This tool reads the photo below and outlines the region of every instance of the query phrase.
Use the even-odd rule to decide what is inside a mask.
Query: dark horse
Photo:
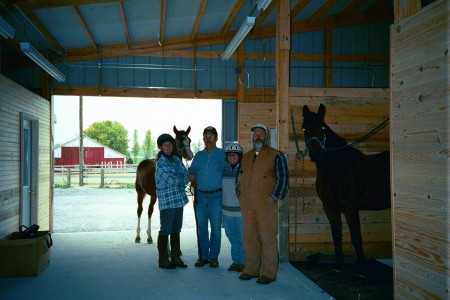
[[[341,212],[345,217],[350,231],[351,241],[355,249],[357,257],[357,270],[358,274],[364,274],[365,263],[360,226],[359,210],[382,210],[391,207],[390,188],[390,171],[389,152],[384,152],[373,155],[366,155],[347,144],[345,140],[330,129],[324,120],[325,114],[325,106],[321,103],[317,113],[311,112],[307,106],[303,106],[303,126],[306,149],[312,162],[316,164],[317,173],[316,182],[316,190],[323,204],[324,210],[330,223],[335,250],[336,269],[340,270],[344,262],[342,246],[342,229]]]
[[[140,222],[143,209],[142,203],[147,193],[150,197],[150,201],[148,209],[147,243],[154,243],[151,234],[151,218],[157,198],[156,194],[155,171],[157,157],[156,159],[146,159],[140,162],[137,168],[136,175],[135,187],[137,194],[137,198],[138,206],[137,210],[138,220],[135,242],[140,244]],[[188,136],[191,130],[190,125],[185,132],[184,130],[179,131],[174,125],[173,130],[175,134],[175,140],[174,155],[187,160],[191,160],[193,157],[190,147],[191,140]]]

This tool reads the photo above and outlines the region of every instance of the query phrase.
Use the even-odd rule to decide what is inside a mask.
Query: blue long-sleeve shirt
[[[172,155],[172,160],[170,160],[166,157],[163,154],[158,160],[156,165],[155,178],[157,190],[156,191],[158,199],[158,205],[160,210],[172,208],[177,208],[182,207],[188,203],[188,200],[185,189],[189,181],[188,178],[189,173],[178,157]]]
[[[215,148],[209,152],[205,149],[201,151],[197,152],[190,167],[190,172],[195,175],[196,185],[198,190],[205,191],[210,191],[218,189],[222,187],[222,181],[223,171],[225,164],[226,160],[225,151],[220,148]]]

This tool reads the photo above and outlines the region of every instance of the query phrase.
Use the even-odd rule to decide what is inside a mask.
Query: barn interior
[[[280,213],[280,261],[301,260],[315,253],[333,257],[334,249],[328,222],[315,188],[316,167],[308,158],[297,160],[297,137],[302,148],[301,124],[302,120],[301,108],[305,104],[315,110],[323,102],[327,107],[327,123],[349,142],[356,140],[389,118],[389,125],[356,147],[367,155],[389,150],[391,154],[391,209],[375,212],[361,212],[361,229],[367,258],[392,259],[394,272],[394,298],[449,298],[449,229],[448,152],[449,2],[445,0],[428,1],[384,0],[272,0],[192,0],[67,1],[1,0],[0,5],[0,108],[1,118],[0,231],[0,238],[4,238],[25,222],[40,224],[43,230],[53,229],[53,125],[52,100],[55,95],[215,99],[223,100],[222,141],[239,141],[246,149],[250,149],[250,127],[256,123],[265,123],[270,129],[275,146],[288,155],[291,179],[288,205]],[[344,254],[349,257],[355,256],[344,221]],[[31,152],[28,165],[23,137],[24,128],[30,130]]]

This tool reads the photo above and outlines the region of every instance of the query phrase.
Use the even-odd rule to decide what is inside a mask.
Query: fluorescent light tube
[[[65,75],[50,62],[36,49],[28,42],[21,42],[20,45],[21,50],[31,59],[43,69],[50,75],[54,78],[60,82],[64,82],[65,80]]]
[[[0,34],[6,39],[10,38],[13,39],[15,34],[15,29],[2,17],[0,17]]]
[[[267,9],[267,7],[271,4],[272,0],[258,0],[257,3],[257,8],[259,11],[263,11]]]
[[[255,17],[246,17],[246,19],[231,41],[228,46],[225,50],[222,55],[222,59],[223,61],[228,60],[240,44],[243,41],[254,25],[255,21]]]

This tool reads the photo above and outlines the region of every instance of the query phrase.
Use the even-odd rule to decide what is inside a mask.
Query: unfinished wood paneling
[[[446,299],[450,298],[449,265],[450,242],[449,153],[449,97],[449,38],[450,18],[448,1],[436,1],[423,9],[418,13],[393,25],[391,32],[392,62],[391,87],[392,91],[391,108],[391,128],[393,207],[394,255],[394,267],[395,299]]]
[[[327,110],[326,117],[327,124],[338,134],[346,139],[350,143],[363,136],[389,117],[389,90],[383,89],[357,89],[291,88],[289,94],[290,110],[294,117],[297,136],[300,149],[304,150],[304,140],[301,129],[303,105],[307,104],[311,110],[316,111],[320,103],[325,104]],[[289,137],[289,162],[291,170],[290,211],[291,260],[303,260],[309,255],[319,252],[326,256],[333,257],[334,251],[330,226],[322,207],[322,203],[315,190],[315,180],[316,172],[315,165],[307,157],[302,161],[295,162],[296,148],[294,141],[293,131],[291,125]],[[391,215],[390,209],[381,211],[364,211],[360,212],[363,243],[366,256],[370,258],[392,258]],[[389,126],[387,126],[378,133],[355,147],[366,154],[378,153],[389,149]],[[343,245],[345,257],[354,257],[355,253],[350,241],[347,224],[343,215]]]
[[[21,123],[20,114],[23,112],[38,118],[39,122],[39,157],[38,170],[39,176],[38,199],[38,224],[42,230],[48,230],[50,218],[50,183],[51,169],[50,164],[51,160],[50,133],[50,103],[44,99],[36,95],[0,74],[0,126],[2,129],[0,132],[0,238],[18,230],[20,225],[20,193],[21,189],[20,178],[20,155]]]
[[[389,116],[389,90],[383,89],[337,89],[315,88],[289,88],[289,122],[291,110],[294,115],[296,129],[300,146],[302,150],[304,141],[301,132],[301,107],[306,103],[315,111],[321,102],[327,106],[327,122],[337,133],[351,142],[369,132]],[[326,256],[334,255],[330,226],[314,187],[316,174],[315,165],[307,158],[303,161],[296,162],[295,157],[296,151],[291,123],[289,126],[289,136],[284,137],[289,143],[288,152],[290,175],[289,212],[290,260],[305,259],[308,255],[320,252]],[[390,209],[379,212],[361,212],[362,233],[367,257],[372,258],[392,258],[391,218]],[[238,139],[246,152],[252,148],[250,127],[256,123],[262,123],[274,129],[276,116],[275,103],[239,103],[239,126]],[[359,144],[357,148],[367,154],[380,152],[389,149],[389,125],[381,131],[363,143]],[[349,239],[348,230],[344,219],[344,250],[347,257],[354,256],[354,251]]]

